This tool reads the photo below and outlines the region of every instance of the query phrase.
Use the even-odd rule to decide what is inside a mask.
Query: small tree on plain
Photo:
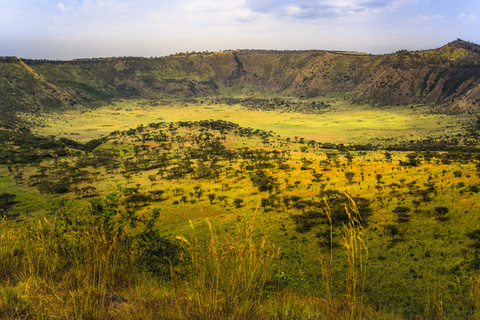
[[[398,219],[398,222],[408,222],[410,217],[409,212],[412,210],[408,207],[400,206],[398,206],[392,211],[397,215]]]
[[[233,201],[233,203],[235,207],[235,208],[239,208],[241,207],[243,203],[243,199],[239,198],[235,198]]]
[[[444,221],[448,220],[448,216],[447,218],[446,215],[449,211],[450,210],[446,207],[445,207],[439,206],[441,207],[435,207],[434,210],[434,215],[435,215],[437,220],[440,221]]]

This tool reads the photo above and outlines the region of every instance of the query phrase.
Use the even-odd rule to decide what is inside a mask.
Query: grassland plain
[[[253,111],[243,108],[239,105],[212,105],[181,103],[165,106],[153,106],[155,101],[142,100],[137,102],[127,101],[119,101],[114,105],[90,110],[55,113],[48,113],[47,125],[37,128],[37,132],[44,135],[51,135],[85,141],[106,135],[115,130],[125,130],[143,124],[162,121],[168,122],[216,119],[231,121],[245,127],[251,127],[273,132],[285,137],[302,137],[307,140],[340,143],[366,143],[385,144],[407,140],[415,140],[428,137],[453,136],[463,132],[463,125],[474,120],[468,116],[451,116],[429,113],[426,106],[409,107],[375,108],[364,106],[354,106],[342,101],[332,101],[333,111],[321,114],[290,113],[274,111]]]
[[[335,112],[318,115],[249,111],[236,106],[215,105],[199,106],[150,107],[148,101],[120,102],[113,106],[83,113],[68,113],[52,116],[38,133],[84,141],[104,135],[104,142],[89,153],[67,147],[66,154],[34,164],[2,166],[0,173],[2,190],[17,194],[17,202],[6,213],[34,223],[45,218],[50,221],[54,199],[67,198],[77,207],[88,206],[92,199],[117,194],[119,212],[135,212],[136,217],[146,219],[154,209],[161,209],[154,227],[172,243],[179,235],[190,242],[193,226],[197,241],[208,244],[231,234],[254,219],[255,241],[266,236],[281,251],[272,265],[271,287],[258,298],[261,306],[252,306],[250,297],[234,304],[240,308],[233,313],[220,304],[223,294],[181,277],[172,283],[165,279],[156,280],[147,272],[133,272],[129,281],[103,287],[90,283],[95,294],[89,300],[110,289],[127,297],[134,302],[124,307],[126,314],[135,314],[135,307],[155,317],[155,304],[173,318],[187,317],[186,312],[206,312],[212,318],[222,309],[222,317],[240,318],[246,315],[275,319],[304,318],[350,318],[370,317],[441,318],[474,318],[478,301],[475,238],[467,236],[476,230],[480,219],[478,200],[478,168],[475,161],[447,152],[430,154],[394,151],[323,150],[318,143],[336,135],[341,143],[390,143],[403,133],[410,132],[404,140],[415,140],[431,136],[446,137],[465,133],[459,124],[468,122],[467,118],[424,114],[411,109],[350,109],[338,104]],[[368,238],[368,262],[364,290],[355,289],[369,308],[359,307],[359,300],[352,301],[351,280],[344,242],[345,206],[351,206],[343,193],[350,195],[362,210],[364,230]],[[32,299],[35,289],[45,278],[11,271],[15,276],[5,276],[2,307],[18,310],[19,317],[28,315],[39,318],[72,315],[81,309],[55,311],[56,302],[49,300],[47,293],[38,293],[43,305]],[[121,318],[121,312],[97,302],[93,318],[109,316]],[[188,309],[186,301],[175,300],[175,294],[195,297],[203,290],[210,295],[193,303],[195,310]],[[72,284],[50,279],[47,286],[54,287],[58,300],[66,297],[60,286],[72,289]],[[9,249],[22,247],[12,235],[15,247],[2,246],[2,259],[8,256]],[[386,124],[393,132],[387,137],[382,130]],[[328,297],[328,292],[333,292],[330,303],[319,302]],[[206,119],[222,119],[237,122],[240,127],[227,122]],[[328,211],[333,212],[333,223],[329,224]],[[4,233],[1,240],[5,242],[12,233]],[[21,170],[23,179],[13,179]],[[345,312],[355,306],[355,315]],[[205,219],[210,220],[215,236]],[[216,308],[207,309],[214,301]],[[231,242],[233,249],[240,242]],[[86,319],[88,312],[79,314]]]

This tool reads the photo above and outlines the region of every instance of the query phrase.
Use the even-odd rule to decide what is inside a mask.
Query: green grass
[[[136,236],[128,217],[119,212],[111,211],[118,198],[110,196],[101,202],[103,206],[100,213],[89,207],[82,209],[62,201],[55,209],[54,214],[36,223],[24,225],[20,228],[12,221],[0,219],[0,315],[5,318],[25,318],[128,319],[141,317],[147,319],[180,319],[191,318],[214,319],[284,319],[314,317],[322,319],[340,318],[345,319],[359,319],[366,315],[370,320],[380,318],[380,314],[364,308],[353,295],[339,296],[327,303],[315,291],[298,293],[288,287],[289,279],[277,271],[281,249],[276,247],[258,223],[256,215],[248,221],[235,223],[234,229],[228,232],[221,231],[219,223],[216,228],[207,220],[203,220],[204,231],[199,231],[192,224],[189,232],[177,237],[182,248],[177,262],[171,261],[171,276],[154,277],[143,272],[138,262],[144,259]],[[115,304],[105,297],[113,292],[129,297],[129,303]],[[356,234],[357,227],[347,227],[344,239],[354,239],[346,233]],[[331,260],[332,265],[339,262]]]
[[[21,216],[21,218],[38,217],[46,213],[53,202],[54,197],[50,195],[42,195],[35,189],[27,186],[27,183],[16,183],[6,166],[0,166],[0,193],[6,192],[7,193],[15,194],[16,196],[14,200],[17,203],[9,210],[9,214],[16,216]],[[27,170],[24,173],[26,178],[33,171]]]
[[[475,288],[470,278],[477,274],[470,266],[472,252],[467,234],[480,224],[480,212],[476,204],[478,194],[468,190],[478,184],[476,162],[441,163],[441,153],[429,162],[424,161],[417,167],[400,166],[398,162],[406,160],[406,152],[391,152],[393,160],[387,160],[383,151],[350,152],[355,156],[350,164],[343,153],[324,170],[322,161],[328,160],[326,150],[309,147],[301,152],[302,145],[272,136],[266,144],[259,136],[241,137],[228,132],[223,143],[227,148],[247,147],[251,149],[288,150],[291,155],[286,161],[291,170],[279,169],[275,160],[267,160],[275,166],[263,170],[277,179],[279,191],[271,194],[279,199],[276,205],[258,209],[255,219],[255,241],[266,236],[281,252],[275,264],[274,281],[282,279],[270,296],[266,295],[253,313],[260,318],[277,319],[293,314],[310,317],[330,311],[351,310],[341,316],[354,319],[359,314],[349,298],[354,296],[345,283],[355,284],[356,291],[365,280],[363,299],[355,298],[369,308],[377,309],[384,317],[393,313],[407,318],[424,317],[441,312],[446,319],[467,318],[472,315],[474,302],[469,292]],[[270,193],[254,186],[249,176],[254,170],[244,168],[252,161],[238,159],[231,162],[220,157],[217,163],[223,166],[219,179],[196,179],[191,174],[177,180],[161,178],[157,169],[133,171],[127,180],[123,175],[124,165],[109,174],[104,167],[86,167],[89,172],[99,172],[98,176],[79,183],[78,187],[95,186],[99,194],[104,196],[116,191],[136,187],[141,194],[160,189],[165,191],[163,201],[135,205],[122,203],[121,210],[135,210],[139,216],[148,216],[154,208],[161,209],[156,225],[161,234],[172,241],[178,236],[201,243],[194,249],[207,248],[212,239],[225,239],[250,221],[262,199],[269,198]],[[368,262],[366,275],[360,280],[351,275],[360,271],[347,267],[354,264],[357,250],[346,255],[341,243],[349,244],[342,237],[342,225],[334,225],[333,241],[336,245],[331,252],[325,249],[325,241],[318,235],[330,231],[324,219],[309,230],[300,231],[291,216],[302,214],[304,209],[286,206],[281,198],[295,196],[305,201],[320,201],[323,189],[344,192],[354,197],[364,197],[371,202],[372,214],[363,231],[368,239]],[[181,290],[171,286],[162,286],[150,291],[144,289],[153,279],[147,275],[144,281],[135,279],[135,288],[122,286],[118,291],[138,300],[125,307],[127,314],[139,314],[140,309],[154,317],[156,313],[149,303],[160,305],[174,318],[185,312],[198,313],[213,306],[210,313],[225,309],[219,296],[226,294],[207,287],[206,273],[202,284],[187,283]],[[123,159],[130,157],[134,163],[160,145],[153,141],[146,141],[144,150],[138,133],[131,136],[118,134],[96,150],[111,149],[119,150]],[[11,207],[14,213],[23,207],[50,209],[47,199],[60,198],[54,195],[40,195],[36,189],[16,184],[3,166],[1,183],[3,188],[23,194],[21,203]],[[421,204],[414,213],[412,201],[420,198],[419,194],[409,192],[408,183],[415,180],[421,190],[430,182],[435,183],[435,194],[431,193],[432,200]],[[366,118],[371,118],[370,127],[388,120],[385,115],[394,112],[397,118],[408,115],[409,111],[365,110]],[[162,130],[169,136],[193,137],[201,132],[196,128],[180,128],[171,131],[161,128],[143,131],[154,135]],[[398,205],[412,208],[409,222],[399,222],[394,210]],[[162,118],[182,116],[181,111],[192,112],[193,107],[173,107]],[[433,214],[437,205],[449,208],[446,222],[436,219]],[[274,114],[279,117],[288,117],[291,124],[299,124],[299,118],[320,116],[290,114]],[[339,116],[332,112],[325,123],[341,131]],[[115,127],[98,127],[96,122],[85,122],[84,129],[110,130]],[[226,113],[240,109],[217,106],[209,112]],[[434,116],[431,121],[456,122],[459,118]],[[65,126],[59,122],[43,129],[45,133],[57,126],[61,132],[66,132]],[[175,139],[169,152],[186,152]],[[402,235],[391,236],[386,228],[394,224]],[[38,171],[34,166],[23,166],[26,177]],[[180,187],[186,197],[185,204],[173,191]],[[236,312],[247,312],[251,305],[248,299]],[[197,301],[178,300],[178,296],[187,296],[186,289]],[[323,182],[313,182],[313,173],[323,173]],[[312,159],[313,163],[302,169],[302,158]],[[119,118],[125,126],[135,123],[131,118]],[[101,119],[101,112],[113,112],[107,107],[90,119]],[[351,184],[345,177],[346,171],[355,173]],[[194,195],[196,186],[202,187],[203,195],[199,197]],[[236,197],[244,201],[237,209],[233,202]],[[210,192],[217,196],[211,205],[207,198]],[[71,136],[84,139],[94,131],[83,131],[85,135]],[[243,110],[237,116],[247,118],[250,112]],[[90,199],[75,199],[80,207]],[[175,269],[181,283],[185,273]],[[66,158],[68,164],[74,166],[76,158]],[[177,305],[169,305],[166,301],[175,299],[177,294]],[[40,211],[30,221],[45,217]],[[192,224],[195,230],[195,238],[189,238]],[[326,274],[326,256],[332,261]],[[202,260],[213,254],[202,251]],[[419,115],[418,123],[431,116]],[[376,174],[382,174],[381,184],[377,183]],[[54,161],[44,162],[43,166],[54,166]],[[76,198],[71,192],[60,197]],[[14,291],[21,292],[22,288],[13,284]],[[208,129],[215,136],[222,136],[219,132]],[[454,171],[462,171],[461,177],[455,177]],[[74,130],[83,128],[80,120]],[[184,147],[195,147],[188,140]],[[134,156],[135,150],[140,150],[140,157]],[[210,221],[212,228],[205,224],[205,218]],[[148,177],[153,175],[157,177],[153,182]],[[224,248],[224,241],[215,248]],[[200,300],[199,293],[207,295]],[[330,290],[332,298],[326,299]],[[338,112],[350,112],[339,108]],[[399,186],[389,187],[393,182]],[[441,302],[443,311],[438,307]]]
[[[322,142],[349,143],[367,143],[384,144],[393,141],[415,140],[427,137],[452,136],[464,131],[462,125],[471,121],[467,116],[451,116],[422,113],[427,110],[421,107],[411,108],[402,107],[388,108],[374,108],[363,106],[353,106],[339,101],[334,103],[335,111],[317,115],[294,113],[283,113],[272,111],[250,111],[238,106],[217,105],[209,106],[198,105],[178,106],[149,106],[148,102],[142,101],[134,102],[128,101],[82,113],[74,112],[47,116],[47,126],[38,129],[39,134],[61,136],[82,141],[89,140],[109,133],[113,130],[123,130],[143,124],[158,122],[159,117],[166,122],[207,120],[208,119],[220,119],[235,122],[242,126],[256,128],[273,132],[286,137],[303,137],[307,140],[313,139]]]

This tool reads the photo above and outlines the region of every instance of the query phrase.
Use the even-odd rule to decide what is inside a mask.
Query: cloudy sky
[[[388,53],[403,49],[413,50],[435,48],[459,38],[480,44],[480,0],[474,0],[146,0],[0,0],[0,56],[16,56],[26,58],[61,59],[119,56],[163,56],[178,52],[193,51],[217,51],[227,49],[317,49],[359,51],[371,53]]]

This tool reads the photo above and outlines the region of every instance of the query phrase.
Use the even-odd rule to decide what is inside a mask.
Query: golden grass
[[[136,318],[151,319],[265,319],[332,318],[341,313],[344,319],[360,319],[358,298],[352,291],[345,295],[354,306],[350,312],[340,311],[344,303],[332,300],[329,307],[321,297],[300,295],[284,290],[279,291],[274,276],[277,269],[280,250],[268,238],[268,233],[261,235],[254,231],[255,218],[246,224],[240,223],[235,232],[220,234],[206,219],[209,235],[203,240],[198,238],[192,224],[192,234],[189,239],[179,236],[183,249],[179,265],[171,267],[172,281],[163,280],[139,274],[133,261],[137,253],[127,243],[123,233],[107,232],[100,226],[92,225],[88,214],[83,223],[67,230],[55,220],[45,219],[27,227],[20,228],[10,221],[0,220],[0,264],[2,272],[0,280],[0,315],[5,318],[122,319]],[[104,298],[106,293],[123,292],[129,295],[130,301],[124,304],[115,304]],[[356,273],[353,281],[358,282]],[[346,234],[346,239],[350,239],[350,234]],[[335,314],[327,314],[333,310]]]
[[[318,196],[320,183],[312,182],[312,172],[323,172],[327,190],[336,190],[371,199],[374,212],[368,228],[376,230],[370,249],[365,251],[362,232],[357,223],[346,225],[341,236],[344,250],[336,249],[335,255],[323,256],[323,263],[326,291],[322,297],[303,297],[296,301],[287,290],[285,301],[277,301],[273,298],[263,298],[261,306],[254,306],[247,300],[235,316],[250,312],[259,318],[266,317],[312,317],[322,308],[327,314],[345,318],[358,317],[363,306],[362,288],[365,280],[364,257],[372,254],[375,267],[369,269],[369,274],[396,274],[400,267],[431,267],[432,263],[421,257],[429,250],[450,257],[445,264],[449,269],[463,261],[458,249],[467,246],[458,242],[462,235],[480,222],[477,201],[479,195],[466,191],[460,195],[455,185],[463,181],[467,186],[478,184],[474,163],[426,163],[414,168],[398,166],[398,160],[405,160],[405,153],[393,151],[393,162],[386,161],[382,152],[355,153],[354,163],[347,164],[340,154],[338,164],[332,163],[330,170],[324,171],[319,161],[327,159],[323,150],[298,151],[299,145],[291,143],[286,148],[291,150],[292,157],[288,162],[292,171],[265,170],[279,179],[281,193],[276,196],[298,196],[305,198]],[[54,254],[60,250],[54,246],[43,252],[56,237],[49,234],[49,228],[45,220],[42,224],[43,232],[32,231],[33,242],[25,241],[38,255],[21,255],[19,260],[1,260],[6,266],[26,260],[31,269],[23,273],[7,272],[14,283],[7,285],[10,305],[17,305],[21,311],[24,300],[32,301],[35,292],[40,292],[37,307],[26,310],[34,314],[40,310],[44,313],[71,315],[99,317],[112,314],[121,318],[122,314],[137,317],[143,313],[138,308],[154,318],[159,317],[154,308],[164,309],[173,318],[206,310],[210,312],[223,312],[226,318],[233,312],[221,306],[226,295],[219,290],[210,288],[203,297],[195,296],[195,282],[184,282],[183,274],[177,269],[178,287],[176,291],[171,283],[157,290],[168,292],[160,297],[154,293],[138,294],[132,287],[143,285],[136,275],[129,275],[125,281],[115,276],[115,272],[121,272],[121,266],[114,267],[112,274],[104,270],[108,264],[119,260],[115,253],[94,254],[108,249],[108,242],[90,242],[102,235],[94,228],[86,233],[85,252],[94,253],[85,270],[68,272],[62,286],[69,288],[71,284],[82,285],[82,290],[73,289],[67,294],[60,290],[50,295],[45,294],[57,286],[55,274],[64,269],[63,261]],[[267,193],[258,192],[249,179],[223,174],[220,183],[188,177],[179,181],[159,179],[151,183],[147,177],[152,174],[156,174],[155,170],[135,174],[128,182],[119,173],[107,174],[102,169],[86,168],[90,171],[101,170],[98,180],[83,184],[94,184],[102,194],[112,192],[119,185],[123,187],[138,187],[143,193],[156,188],[164,189],[170,198],[151,206],[163,208],[158,227],[170,237],[188,233],[190,220],[195,226],[196,242],[186,236],[191,246],[199,254],[228,243],[216,230],[226,230],[237,224],[233,221],[249,221],[255,206]],[[304,270],[315,266],[309,259],[309,247],[297,241],[313,237],[313,233],[305,235],[295,234],[287,212],[275,208],[270,213],[261,211],[257,218],[257,231],[264,233],[269,229],[268,235],[290,255],[280,264],[292,277],[301,272],[295,263],[299,260]],[[405,252],[410,251],[408,241],[390,244],[382,231],[385,225],[396,221],[392,209],[397,205],[410,205],[415,196],[409,194],[406,186],[398,188],[399,197],[389,189],[388,184],[416,180],[422,189],[432,176],[438,194],[432,202],[422,203],[408,224],[398,225],[402,232],[421,243],[424,248],[412,250],[419,262],[412,264]],[[439,289],[416,280],[418,286],[426,288],[425,308],[433,314],[442,314],[448,295],[442,295]],[[101,299],[107,288],[115,288],[137,299],[119,309],[110,309]],[[201,185],[205,192],[203,198],[192,202],[173,204],[181,198],[172,195],[172,189],[181,186],[187,196],[195,185]],[[451,228],[433,219],[430,213],[439,204],[451,208],[449,215],[456,225]],[[205,196],[209,191],[227,197],[228,204],[215,200],[213,205],[209,204]],[[261,145],[253,139],[246,141],[231,138],[227,143],[237,146],[247,145],[257,147]],[[315,160],[308,170],[300,170],[300,160],[303,156]],[[76,300],[81,296],[101,310],[95,313]],[[15,227],[12,234],[3,237],[22,249]],[[244,206],[233,210],[232,201],[235,196],[244,199]],[[347,170],[356,173],[352,184],[348,184],[344,174]],[[376,189],[376,174],[383,174],[381,190]],[[77,262],[84,258],[83,251],[71,252]],[[222,262],[210,261],[211,266],[223,272]],[[346,275],[339,275],[339,270],[344,263],[348,266]],[[16,256],[4,244],[5,257]],[[454,232],[448,234],[443,242],[436,241],[437,234],[443,237],[450,230]],[[462,170],[463,177],[453,177],[453,170]],[[376,258],[381,256],[389,259],[380,266]],[[3,179],[5,186],[15,185],[8,179]],[[215,227],[202,223],[207,217]],[[69,307],[61,308],[61,301],[68,301]],[[273,145],[266,148],[278,148],[278,141],[273,140]],[[152,208],[145,207],[138,210],[143,214]],[[223,190],[221,184],[228,183],[230,190]],[[286,225],[281,233],[277,230],[282,223]],[[323,305],[313,298],[328,300]],[[472,289],[472,300],[479,295]],[[231,165],[237,170],[242,162]],[[276,311],[268,310],[267,301]],[[438,243],[443,243],[445,247],[438,250]],[[119,247],[122,242],[118,239],[114,246]],[[28,172],[33,174],[36,169],[32,167]],[[48,265],[47,261],[58,261],[54,264]],[[179,298],[181,294],[193,299]],[[311,272],[311,277],[322,274]],[[227,257],[225,263],[235,260]],[[84,268],[81,262],[75,268]],[[448,247],[448,241],[455,244]],[[17,285],[20,276],[21,286]],[[300,251],[294,256],[294,250]]]
[[[212,119],[218,119],[235,122],[242,126],[256,128],[268,131],[273,131],[282,136],[291,137],[298,136],[323,142],[348,143],[365,143],[376,141],[378,137],[385,139],[405,140],[417,139],[428,136],[454,135],[464,131],[459,124],[470,121],[469,117],[422,114],[422,108],[411,109],[407,108],[383,108],[379,109],[363,106],[352,106],[340,101],[334,102],[335,111],[317,115],[313,114],[287,113],[272,111],[249,111],[238,105],[229,106],[225,105],[150,106],[148,101],[120,101],[113,105],[83,112],[74,112],[58,114],[51,113],[46,115],[45,120],[47,126],[37,129],[41,135],[53,135],[83,141],[96,138],[102,135],[108,135],[111,131],[118,130],[122,131],[143,124],[158,122],[194,121]]]
[[[182,315],[187,318],[191,316],[204,319],[229,318],[254,318],[257,312],[259,301],[264,298],[267,283],[271,282],[273,278],[274,267],[280,251],[267,239],[267,235],[257,238],[254,232],[254,220],[242,230],[224,236],[221,238],[208,220],[206,220],[210,234],[207,241],[201,244],[193,232],[189,241],[184,236],[179,236],[184,252],[180,259],[184,262],[183,268],[177,271],[172,269],[175,280],[179,274],[185,275],[187,289],[185,293],[176,283],[177,304],[181,307],[180,297],[189,296],[191,304],[187,310],[180,308]]]
[[[328,307],[327,318],[332,319],[340,318],[347,319],[363,319],[365,310],[363,303],[363,296],[367,274],[368,246],[368,241],[367,237],[360,214],[353,199],[347,194],[344,194],[349,202],[344,205],[348,216],[348,222],[343,224],[340,244],[343,248],[345,255],[345,261],[347,266],[345,278],[345,287],[341,289],[334,273],[334,266],[343,262],[334,257],[333,250],[333,225],[331,209],[326,199],[322,199],[325,203],[326,207],[325,213],[329,222],[330,246],[327,250],[327,254],[320,252],[318,258],[321,268],[324,281],[324,298]]]

